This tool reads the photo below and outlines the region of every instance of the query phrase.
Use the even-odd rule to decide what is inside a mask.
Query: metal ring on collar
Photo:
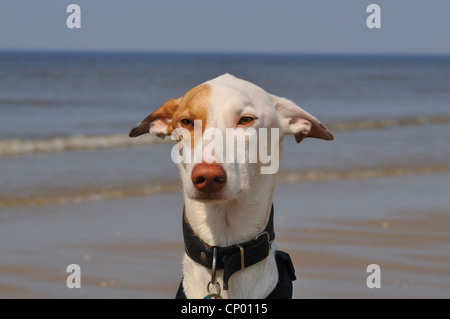
[[[271,247],[274,240],[272,239],[271,241],[270,235],[268,231],[265,231],[259,234],[255,237],[255,240],[258,240],[261,236],[265,235],[267,236],[267,240],[269,245],[269,252],[271,249]]]
[[[217,290],[215,294],[218,296],[220,296],[221,292],[221,287],[219,283],[217,282],[212,282],[212,281],[208,283],[207,288],[209,294],[213,294],[212,293],[210,290],[210,285],[213,284],[217,289],[215,290]]]
[[[270,234],[266,231],[263,232],[259,234],[255,237],[255,240],[260,239],[258,238],[264,235],[268,236],[267,237],[268,242],[270,242]]]
[[[213,257],[212,266],[211,281],[212,283],[216,283],[216,265],[217,253],[217,249],[215,246],[213,249]]]

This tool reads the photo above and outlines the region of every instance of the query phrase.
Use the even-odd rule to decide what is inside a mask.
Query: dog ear
[[[333,140],[334,137],[327,127],[324,125],[316,118],[298,106],[290,100],[272,95],[272,98],[275,103],[275,108],[278,114],[282,127],[285,131],[285,134],[293,134],[297,143],[300,143],[304,138],[309,137],[327,140]]]
[[[174,113],[177,109],[179,105],[181,98],[177,99],[172,99],[166,102],[154,112],[147,117],[137,126],[132,129],[129,134],[129,137],[136,137],[148,133],[155,135],[161,138],[165,138],[165,136],[171,135],[173,130],[172,125],[172,117]]]

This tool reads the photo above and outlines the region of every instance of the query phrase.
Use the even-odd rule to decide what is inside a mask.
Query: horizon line
[[[342,56],[377,57],[450,57],[450,53],[420,53],[416,52],[412,53],[408,52],[379,52],[377,53],[367,52],[290,52],[251,51],[197,51],[143,50],[114,50],[80,49],[0,49],[0,54],[12,54],[16,53],[23,54],[23,53],[30,54],[105,54],[118,55],[122,54],[151,55],[158,55],[187,56],[191,55],[203,56],[207,55],[212,56],[325,56]]]

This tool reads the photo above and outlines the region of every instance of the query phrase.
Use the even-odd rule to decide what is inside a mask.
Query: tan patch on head
[[[201,120],[202,126],[202,132],[204,131],[207,123],[208,109],[210,102],[211,91],[211,87],[207,84],[202,84],[188,91],[184,96],[180,98],[180,104],[178,108],[173,115],[172,120],[172,124],[173,128],[182,127],[189,129],[191,132],[191,141],[192,147],[194,142],[194,131],[193,127],[187,127],[181,124],[181,120],[187,119],[193,122],[196,120]]]
[[[182,97],[178,108],[174,114],[173,113],[172,122],[174,127],[180,127],[181,125],[180,121],[183,119],[196,120],[201,120],[202,122],[203,129],[205,128],[207,119],[208,108],[210,101],[211,90],[210,86],[206,84],[202,84],[190,90]]]

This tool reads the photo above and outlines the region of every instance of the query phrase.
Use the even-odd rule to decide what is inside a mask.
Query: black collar
[[[278,272],[278,282],[276,286],[273,290],[265,299],[292,299],[293,293],[293,286],[292,281],[296,280],[295,271],[290,257],[287,253],[280,251],[275,252],[276,261]],[[175,299],[187,299],[186,294],[185,296],[183,285],[183,281],[181,281]]]
[[[225,247],[211,246],[203,241],[198,236],[192,229],[187,220],[183,210],[183,233],[185,245],[185,251],[190,258],[207,268],[212,269],[215,250],[216,254],[216,269],[224,269],[224,289],[228,290],[228,279],[236,272],[259,262],[266,258],[269,254],[272,243],[275,237],[273,222],[274,209],[272,205],[268,223],[264,231],[251,240],[246,242],[235,245]]]

